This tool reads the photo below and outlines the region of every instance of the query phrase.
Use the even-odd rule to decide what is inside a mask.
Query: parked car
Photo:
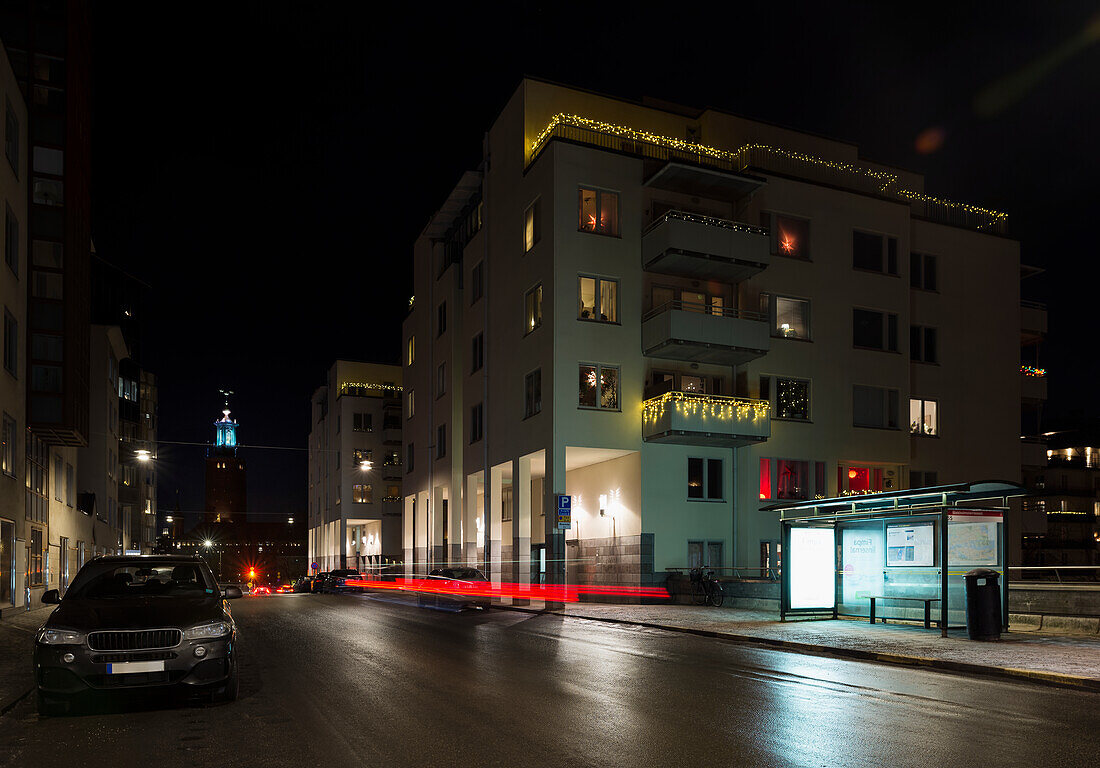
[[[323,591],[324,582],[329,575],[329,572],[320,572],[314,576],[311,582],[310,589],[311,593],[319,593]]]
[[[63,599],[55,589],[43,593],[42,603],[58,605],[36,634],[33,663],[39,713],[50,714],[67,707],[73,696],[105,690],[161,688],[189,694],[204,693],[224,702],[236,699],[238,692],[238,661],[236,655],[236,626],[227,600],[242,596],[239,587],[220,589],[206,563],[199,556],[137,555],[94,558],[78,571]]]
[[[270,595],[272,591],[269,586],[262,585],[258,585],[253,588],[251,592],[251,596],[255,596]]]
[[[418,604],[424,607],[451,608],[460,609],[470,607],[485,610],[491,605],[491,598],[485,592],[490,580],[478,569],[465,567],[449,567],[432,570],[427,577],[433,587],[437,584],[446,593],[428,592],[418,593]]]
[[[308,593],[312,591],[312,585],[315,577],[307,576],[303,576],[294,582],[293,587],[293,591],[296,593]]]
[[[332,593],[357,592],[363,592],[363,587],[352,584],[347,584],[348,581],[360,580],[364,578],[356,569],[334,569],[326,574],[322,582],[322,591]]]

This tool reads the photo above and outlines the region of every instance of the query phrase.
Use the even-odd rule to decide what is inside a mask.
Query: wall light
[[[607,494],[599,494],[599,512],[601,517],[606,516],[607,498]]]

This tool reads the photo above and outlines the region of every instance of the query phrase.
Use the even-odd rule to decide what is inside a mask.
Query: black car
[[[215,700],[234,701],[238,692],[238,663],[235,652],[237,630],[227,600],[242,596],[236,586],[221,590],[205,562],[199,557],[151,555],[98,557],[85,565],[76,575],[62,600],[56,589],[43,593],[42,602],[59,604],[36,634],[34,668],[39,712],[49,714],[76,695],[91,691],[169,687],[179,692],[211,694]]]
[[[349,584],[349,581],[353,582],[364,579],[364,576],[354,569],[335,569],[321,575],[320,589],[315,591],[334,593],[353,592],[362,592],[363,588],[359,585],[353,583]]]
[[[471,607],[484,610],[490,606],[492,600],[488,594],[489,580],[480,570],[468,567],[446,567],[432,570],[428,575],[427,584],[433,590],[418,593],[418,604],[423,607],[449,608],[460,610],[467,607]]]
[[[312,586],[314,581],[314,577],[308,576],[304,576],[293,582],[293,592],[298,593],[309,593],[313,591]]]

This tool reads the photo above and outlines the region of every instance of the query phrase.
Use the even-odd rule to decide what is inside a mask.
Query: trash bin
[[[974,569],[965,574],[966,621],[968,634],[971,640],[999,640],[1002,618],[1001,597],[998,572],[987,569]]]

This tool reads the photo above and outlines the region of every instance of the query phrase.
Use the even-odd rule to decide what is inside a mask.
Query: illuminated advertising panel
[[[933,522],[910,525],[892,525],[887,527],[886,565],[891,567],[904,566],[933,566],[935,545]]]
[[[790,532],[790,551],[784,554],[789,573],[789,609],[834,609],[836,596],[835,583],[835,531],[831,528],[807,528],[791,527]]]

